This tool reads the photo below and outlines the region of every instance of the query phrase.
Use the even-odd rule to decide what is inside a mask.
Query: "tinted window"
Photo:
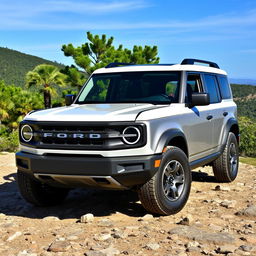
[[[116,73],[96,74],[92,76],[82,90],[77,103],[87,104],[88,103],[121,103],[132,102],[137,103],[144,102],[142,103],[164,104],[177,103],[179,98],[180,72],[123,72],[121,73]]]
[[[205,86],[206,90],[209,94],[210,98],[210,103],[216,103],[220,101],[219,98],[218,91],[218,87],[216,79],[217,78],[213,75],[204,75]]]
[[[230,99],[231,97],[231,93],[228,81],[226,76],[218,76],[219,86],[222,99]]]

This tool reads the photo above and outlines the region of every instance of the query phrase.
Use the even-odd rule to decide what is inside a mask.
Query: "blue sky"
[[[66,64],[71,64],[73,59],[63,56],[61,45],[71,43],[76,46],[86,42],[86,31],[90,31],[95,34],[105,34],[115,37],[115,45],[122,44],[129,49],[134,45],[157,45],[161,63],[178,63],[184,58],[190,57],[216,61],[221,67],[227,71],[232,78],[239,78],[256,79],[256,0],[199,0],[195,1],[175,0],[127,0],[123,1],[111,0],[101,0],[97,1],[89,0],[43,0],[39,1],[33,0],[0,0],[0,46],[6,47]]]

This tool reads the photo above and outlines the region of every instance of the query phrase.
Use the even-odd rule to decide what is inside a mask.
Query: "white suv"
[[[50,205],[58,203],[65,198],[70,188],[79,187],[99,187],[109,189],[136,189],[143,206],[152,213],[167,215],[176,213],[182,209],[188,198],[191,185],[191,169],[206,165],[212,165],[216,179],[221,182],[231,182],[236,178],[238,170],[238,155],[239,129],[236,115],[237,109],[233,100],[226,72],[220,69],[216,63],[193,59],[184,59],[181,64],[170,65],[136,65],[121,63],[112,63],[105,67],[95,71],[83,87],[77,97],[69,94],[66,98],[67,106],[58,108],[30,112],[20,124],[20,151],[16,155],[18,171],[18,182],[21,194],[29,202],[36,205]]]

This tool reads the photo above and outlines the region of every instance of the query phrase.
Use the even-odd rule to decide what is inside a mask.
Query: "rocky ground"
[[[139,255],[183,256],[210,255],[256,255],[256,168],[249,165],[241,164],[238,178],[232,184],[222,184],[216,183],[212,175],[211,168],[199,168],[197,172],[193,172],[193,181],[191,195],[185,208],[179,213],[173,216],[161,217],[147,214],[141,205],[135,193],[127,191],[122,192],[93,190],[76,190],[72,191],[66,201],[59,206],[46,208],[33,207],[24,201],[17,190],[14,154],[0,155],[0,256],[77,256],[81,255],[94,256]]]

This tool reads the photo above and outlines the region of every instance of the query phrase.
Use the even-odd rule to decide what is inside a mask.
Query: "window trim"
[[[189,102],[186,102],[187,90],[187,84],[188,76],[191,75],[198,75],[200,79],[199,91],[202,92],[204,92],[205,91],[204,86],[202,74],[202,72],[190,71],[186,71],[185,74],[184,82],[184,86],[181,87],[184,87],[184,92],[183,96],[184,94],[183,100],[184,98],[183,102],[186,104]]]

